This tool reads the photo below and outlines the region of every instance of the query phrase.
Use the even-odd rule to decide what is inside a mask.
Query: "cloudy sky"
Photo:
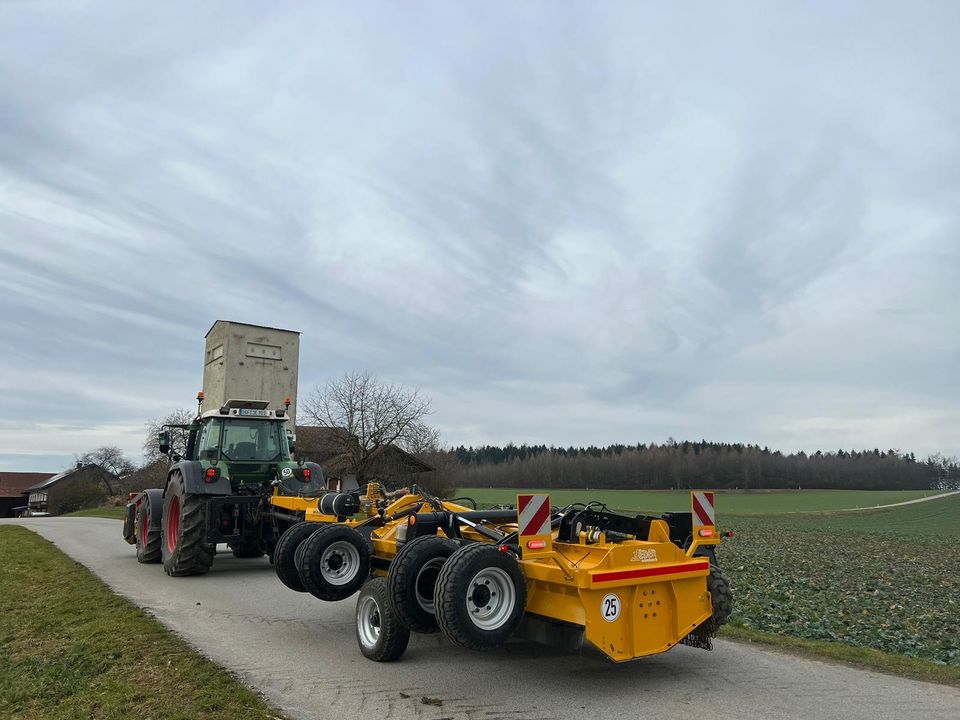
[[[433,421],[449,444],[532,442],[575,444],[700,439],[754,442],[785,450],[875,447],[960,454],[960,3],[594,3],[476,2],[246,3],[2,3],[0,10],[0,461],[1,470],[58,470],[78,451],[115,443],[139,460],[145,420],[191,404],[202,375],[203,334],[218,317],[301,330],[301,392],[354,368],[420,388],[434,400]]]

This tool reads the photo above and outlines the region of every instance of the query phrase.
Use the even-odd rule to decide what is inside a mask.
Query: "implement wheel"
[[[407,647],[410,634],[409,630],[396,614],[390,600],[386,579],[382,577],[375,577],[365,584],[359,595],[356,610],[356,633],[359,647],[365,657],[378,662],[388,662],[396,660],[401,657]]]
[[[490,544],[476,543],[463,546],[455,552],[443,566],[435,588],[436,617],[440,628],[455,644],[475,650],[489,649],[502,645],[517,627],[524,614],[527,590],[525,578],[515,558]]]
[[[370,573],[370,550],[366,539],[354,529],[340,524],[331,524],[320,528],[304,541],[299,569],[302,582],[307,591],[321,600],[334,601],[345,599],[357,591],[367,579]]]
[[[295,556],[303,546],[303,542],[321,526],[315,523],[299,522],[288,528],[281,536],[277,543],[274,554],[274,566],[277,576],[286,587],[298,592],[306,592],[295,560]]]
[[[402,545],[391,564],[387,578],[388,591],[396,614],[410,630],[422,633],[432,633],[438,630],[434,597],[435,589],[439,574],[447,559],[459,548],[456,542],[437,536],[423,536]]]
[[[731,615],[733,598],[731,589],[728,580],[719,567],[711,564],[710,572],[707,579],[707,588],[711,595],[713,614],[711,619],[716,629],[727,623]]]
[[[135,530],[136,555],[138,562],[148,564],[161,562],[161,533],[160,528],[150,528],[151,514],[150,501],[146,496],[137,511]]]
[[[174,471],[171,476],[164,497],[162,524],[163,535],[161,544],[162,558],[165,572],[171,576],[183,576],[207,573],[213,562],[216,547],[206,542],[206,523],[207,501],[203,496],[187,494],[181,473]]]

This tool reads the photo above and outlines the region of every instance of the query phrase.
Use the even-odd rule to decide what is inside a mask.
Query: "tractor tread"
[[[176,471],[171,477],[166,493],[179,494],[182,507],[180,542],[172,552],[164,552],[164,569],[167,574],[174,577],[204,574],[208,572],[213,562],[216,547],[205,543],[207,499],[203,497],[186,493],[182,476]],[[166,527],[166,501],[163,526]],[[160,549],[166,549],[165,539]]]
[[[303,547],[304,541],[321,527],[317,523],[299,522],[289,527],[281,536],[277,543],[274,553],[274,566],[277,576],[286,587],[297,592],[307,592],[301,579],[299,569],[295,560],[295,556],[299,549]]]

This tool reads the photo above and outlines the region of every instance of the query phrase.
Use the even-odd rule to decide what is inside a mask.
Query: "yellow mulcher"
[[[386,495],[378,484],[369,484],[363,493],[328,493],[315,500],[276,495],[271,502],[287,511],[302,512],[306,522],[290,527],[279,540],[274,556],[276,572],[284,585],[328,601],[345,599],[360,589],[356,613],[358,643],[364,656],[377,661],[397,660],[406,649],[410,632],[441,632],[458,645],[474,649],[496,648],[514,634],[573,649],[581,647],[585,639],[613,661],[621,662],[666,651],[679,642],[708,650],[718,629],[730,616],[732,598],[729,585],[716,562],[715,547],[722,541],[714,520],[713,492],[691,492],[691,511],[654,516],[617,514],[599,502],[552,508],[547,495],[519,495],[516,507],[479,510],[417,491]]]

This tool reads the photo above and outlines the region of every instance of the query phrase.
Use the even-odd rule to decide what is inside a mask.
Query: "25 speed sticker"
[[[605,595],[601,602],[601,613],[604,619],[608,622],[615,622],[619,616],[621,609],[621,602],[619,596],[613,593]]]

